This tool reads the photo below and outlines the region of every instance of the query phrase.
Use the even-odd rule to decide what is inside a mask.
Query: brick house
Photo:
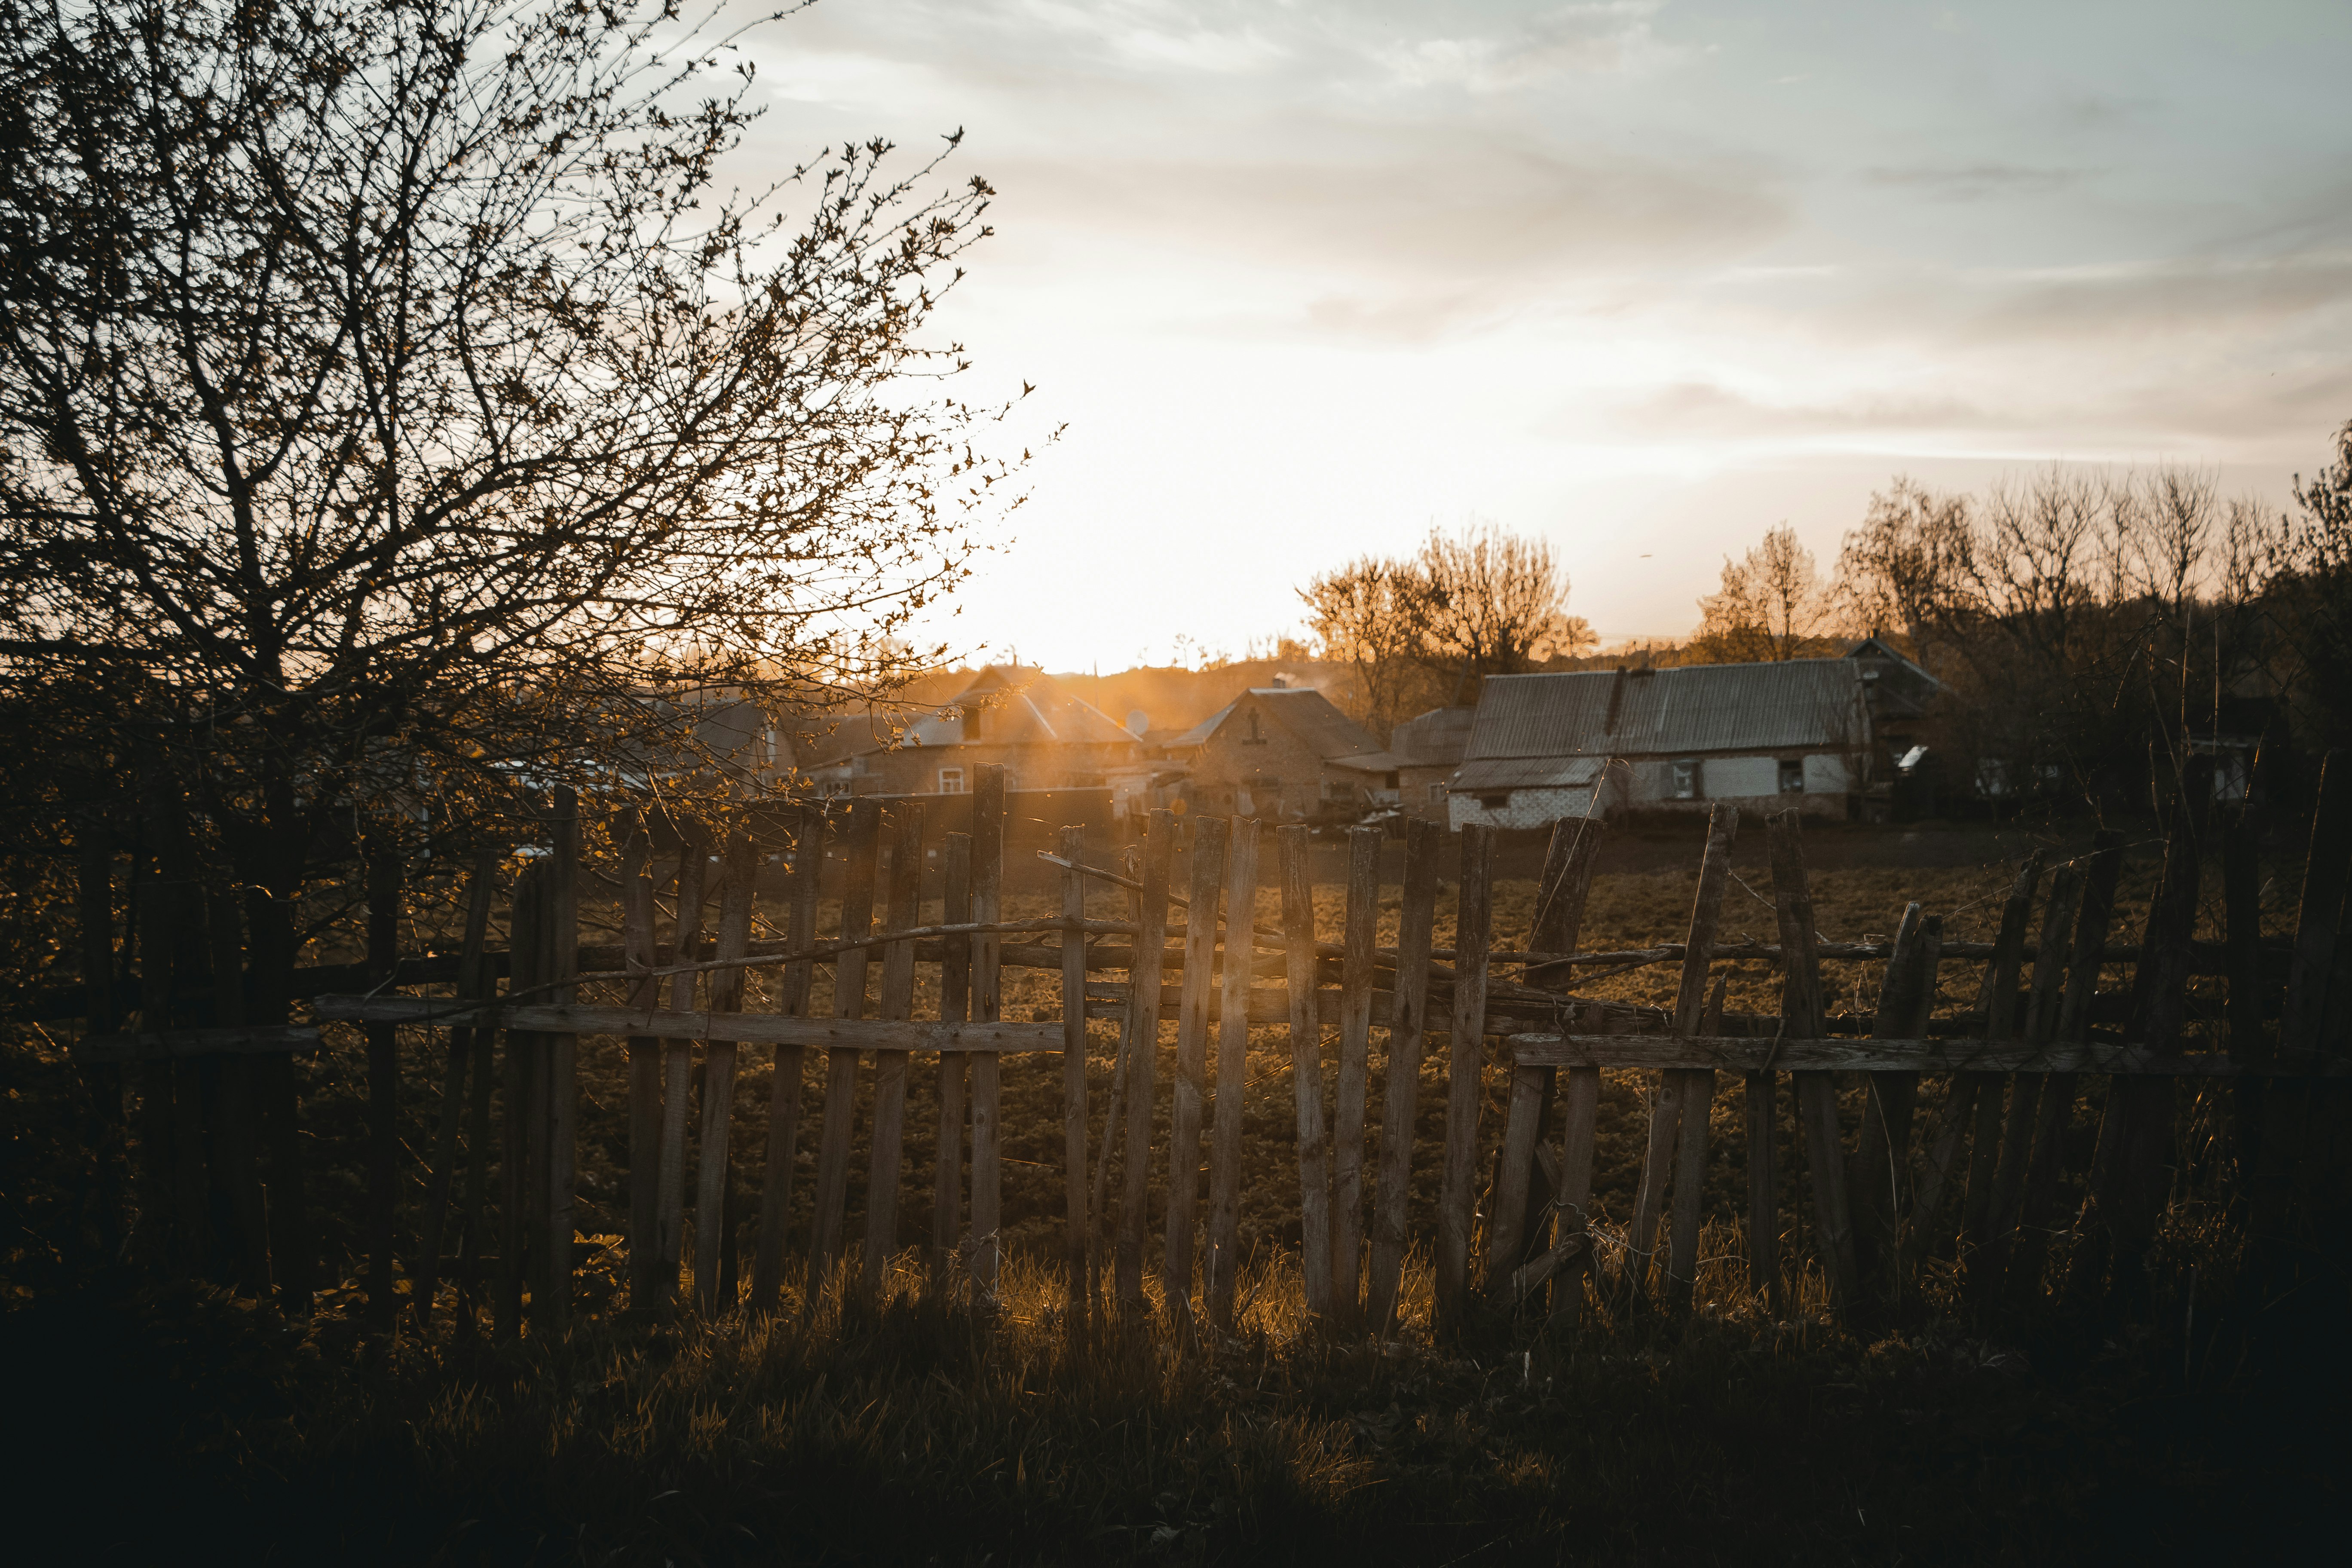
[[[938,709],[897,714],[878,712],[849,718],[813,745],[803,769],[825,795],[969,794],[982,765],[1003,765],[1009,790],[1130,789],[1138,776],[1148,780],[1151,769],[1142,742],[1099,710],[1072,695],[1042,671],[1016,667],[990,667]]]
[[[1214,715],[1168,743],[1169,756],[1187,767],[1184,795],[1192,810],[1255,816],[1272,821],[1351,822],[1371,810],[1396,803],[1400,762],[1317,689],[1279,685],[1246,689]]]

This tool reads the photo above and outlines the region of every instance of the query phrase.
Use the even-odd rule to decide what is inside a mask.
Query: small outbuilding
[[[1844,819],[1870,815],[1894,775],[1886,744],[1916,719],[1936,683],[1879,639],[1872,637],[1841,658],[1566,672],[1490,678],[1484,685],[1464,759],[1448,782],[1448,823],[1534,829],[1562,818],[1640,812],[1704,812],[1723,801],[1758,811],[1796,808],[1809,816]]]
[[[1003,764],[1008,790],[1111,789],[1150,776],[1151,766],[1138,737],[1037,669],[990,666],[946,704],[908,714],[852,717],[817,744],[804,770],[826,795],[961,795],[972,790],[982,765]]]

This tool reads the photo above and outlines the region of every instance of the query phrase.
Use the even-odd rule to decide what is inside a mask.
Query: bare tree
[[[108,721],[165,745],[243,882],[282,902],[298,892],[326,820],[603,762],[608,776],[693,747],[694,702],[648,703],[720,687],[790,710],[889,679],[887,638],[964,572],[963,519],[1003,501],[1011,467],[973,450],[990,410],[921,387],[965,362],[919,336],[984,226],[986,184],[933,189],[935,162],[893,177],[885,143],[849,146],[750,195],[719,190],[714,173],[748,122],[749,65],[728,91],[702,97],[730,42],[658,3],[363,0],[329,9],[217,0],[76,7],[9,0],[0,54],[8,156],[0,160],[0,673],[22,689],[60,680],[108,694]]]
[[[1400,584],[1410,574],[1402,563],[1366,555],[1312,579],[1298,594],[1307,609],[1307,622],[1323,658],[1344,664],[1350,671],[1353,716],[1383,737],[1397,723],[1443,699],[1420,659],[1416,628],[1400,604]]]
[[[1399,604],[1416,638],[1418,661],[1434,673],[1452,676],[1451,701],[1475,699],[1477,683],[1488,675],[1522,673],[1537,668],[1554,655],[1573,656],[1597,642],[1587,622],[1567,615],[1570,583],[1548,541],[1512,534],[1490,523],[1472,523],[1451,537],[1433,529],[1399,579]]]
[[[1703,621],[1694,639],[1694,652],[1709,662],[1760,662],[1788,660],[1825,652],[1824,641],[1838,627],[1839,605],[1819,574],[1813,554],[1801,544],[1793,529],[1785,523],[1772,530],[1738,562],[1725,559],[1718,592],[1699,600]]]

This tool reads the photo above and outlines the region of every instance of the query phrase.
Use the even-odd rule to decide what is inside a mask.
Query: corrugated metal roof
[[[1476,759],[1578,756],[1695,755],[1714,752],[1835,748],[1859,744],[1863,734],[1860,668],[1852,659],[1835,658],[1628,671],[1587,671],[1490,678],[1484,689],[1467,756]]]
[[[1600,782],[1606,760],[1599,757],[1495,759],[1465,763],[1448,779],[1449,789],[1470,792],[1527,788],[1591,788]]]
[[[1597,742],[1604,734],[1611,689],[1622,677],[1615,670],[1489,677],[1483,685],[1465,758],[1568,755],[1608,749]]]

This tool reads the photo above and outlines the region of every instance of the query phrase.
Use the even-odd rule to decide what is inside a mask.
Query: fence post
[[[1384,1083],[1367,1300],[1369,1320],[1377,1331],[1386,1333],[1395,1314],[1408,1235],[1409,1178],[1421,1064],[1425,1037],[1438,863],[1446,829],[1418,818],[1408,818],[1397,966]]]
[[[394,1215],[398,1176],[398,1048],[395,1025],[373,1022],[363,1026],[366,1042],[368,1161],[366,1219],[366,1321],[371,1334],[388,1334],[394,1326]],[[381,986],[390,980],[397,963],[397,924],[402,888],[398,840],[388,833],[370,833],[364,847],[367,963],[371,985]]]
[[[467,1068],[477,1049],[487,1049],[487,1032],[467,1023],[450,1028],[441,1109],[412,1290],[419,1333],[428,1336],[440,1274],[441,1256],[446,1235],[446,1219],[459,1154],[459,1131],[466,1102]],[[468,887],[467,917],[457,991],[461,998],[478,999],[496,861],[486,854],[477,858]]]
[[[1932,1226],[1940,1192],[1958,1156],[1959,1140],[1968,1139],[1969,1153],[1957,1246],[1958,1259],[1963,1271],[1981,1271],[1977,1253],[1984,1244],[1998,1159],[2003,1081],[2000,1074],[1971,1072],[1956,1075],[1956,1097],[1947,1107],[1946,1124],[1921,1186],[1921,1198],[1912,1242],[1914,1267],[1924,1259],[1932,1239]],[[2005,902],[1994,946],[1981,978],[1974,1012],[1981,1017],[1981,1037],[1990,1042],[2011,1038],[2017,1024],[2018,982],[2032,902],[2043,865],[2042,852],[2035,850],[2021,865]]]
[[[1369,1077],[1368,1052],[1375,980],[1380,858],[1385,835],[1374,826],[1349,829],[1333,1135],[1332,1204],[1332,1314],[1340,1324],[1352,1327],[1361,1316],[1362,1274],[1364,1122]],[[1255,827],[1250,853],[1255,861]]]
[[[1260,824],[1254,818],[1234,818],[1230,825],[1224,864],[1225,924],[1211,1171],[1206,1292],[1211,1323],[1221,1334],[1233,1332],[1238,1262],[1238,1209],[1242,1183],[1242,1125],[1247,1081],[1248,994],[1255,952],[1253,935]],[[1360,1073],[1357,1106],[1361,1113]]]
[[[708,1318],[730,1307],[724,1291],[731,1243],[726,1214],[730,1161],[732,1100],[740,1047],[734,1040],[709,1039],[705,1042],[696,1204],[695,1291],[698,1310]],[[756,896],[758,846],[745,811],[728,836],[724,853],[719,921],[714,961],[736,964],[746,956]],[[735,966],[714,971],[709,994],[709,1010],[713,1015],[740,1012],[745,993],[746,971]]]
[[[780,1304],[783,1253],[803,1088],[803,1047],[778,1046],[774,1051],[750,1310],[761,1314],[773,1313]],[[792,856],[787,900],[786,942],[793,951],[804,951],[815,942],[817,898],[824,861],[826,814],[822,805],[804,805],[801,810]],[[786,965],[781,983],[778,1011],[784,1016],[806,1017],[813,995],[814,961],[803,957]]]
[[[1001,1259],[1001,1061],[997,1052],[978,1052],[971,1071],[971,1159],[972,1276],[986,1302],[994,1302]],[[972,884],[975,923],[993,925],[1003,920],[1003,868],[1007,801],[1003,764],[987,764],[979,769],[972,816]],[[974,1022],[997,1022],[1001,1016],[1001,936],[992,931],[977,938],[972,948],[972,1005]]]
[[[658,1165],[657,1234],[660,1255],[656,1308],[661,1321],[673,1319],[683,1265],[687,1133],[692,1060],[692,1045],[683,1041],[667,1041],[664,1048]],[[681,822],[672,963],[685,964],[699,962],[709,856],[708,832],[698,821]],[[670,1011],[694,1011],[697,975],[687,972],[670,977]]]
[[[496,1029],[487,1021],[474,1026],[471,1042],[472,1079],[467,1131],[467,1178],[459,1213],[460,1244],[457,1272],[458,1334],[469,1337],[478,1331],[476,1320],[492,1136]],[[478,958],[469,977],[461,968],[459,993],[486,1002],[495,1000],[498,985],[486,960]],[[477,859],[476,871],[484,889],[486,917],[494,898],[498,853],[485,848]]]
[[[239,1288],[258,1298],[268,1293],[268,1273],[266,1214],[257,1156],[258,1138],[257,1113],[253,1080],[255,1057],[225,1053],[218,1058],[216,1114],[213,1142],[216,1182],[227,1200],[235,1274]],[[206,890],[215,1026],[230,1026],[249,1023],[244,981],[244,944],[236,900],[229,889],[216,884]]]
[[[868,1296],[878,1294],[890,1257],[896,1252],[907,1096],[912,1053],[901,1050],[876,1051],[874,1120],[870,1142],[866,1236],[860,1286]],[[920,803],[900,802],[892,808],[892,860],[884,931],[908,931],[919,924],[925,813]],[[910,940],[891,942],[886,949],[878,1000],[880,1018],[905,1021],[912,1016],[915,947]]]
[[[2166,1192],[2165,1163],[2172,1145],[2175,1079],[2167,1073],[2113,1078],[2094,1161],[2089,1216],[2096,1229],[2090,1248],[2079,1251],[2068,1289],[2079,1298],[2095,1288],[2103,1252],[2113,1258],[2109,1302],[2128,1310],[2145,1303],[2147,1289],[2145,1261]],[[2201,845],[2197,816],[2210,793],[2210,775],[2198,769],[2189,774],[2168,840],[2163,874],[2146,929],[2123,1037],[2160,1057],[2177,1051],[2186,1023],[2186,989],[2200,880]]]
[[[1061,880],[1062,915],[1068,923],[1060,938],[1064,1085],[1065,1180],[1067,1230],[1066,1243],[1067,1308],[1073,1331],[1083,1330],[1091,1298],[1088,1240],[1087,1032],[1084,996],[1087,949],[1086,934],[1077,927],[1085,913],[1085,881],[1081,867],[1085,849],[1084,826],[1063,826],[1056,846],[1066,865]],[[952,1170],[952,1152],[942,1136],[942,1168]],[[952,1194],[952,1179],[942,1184]]]
[[[1226,824],[1211,816],[1192,821],[1189,902],[1173,1079],[1163,1267],[1166,1296],[1173,1321],[1189,1327],[1194,1237],[1201,1163],[1210,1004],[1218,940],[1218,911],[1225,852]]]
[[[1834,1074],[1823,1070],[1792,1073],[1805,1136],[1807,1173],[1813,1191],[1817,1229],[1832,1289],[1833,1304],[1841,1312],[1853,1308],[1858,1285]],[[1791,1038],[1820,1038],[1825,1023],[1819,969],[1818,941],[1798,813],[1792,808],[1767,818],[1777,916],[1784,956],[1783,1031]]]
[[[966,1052],[941,1052],[940,1064],[938,1156],[933,1206],[932,1269],[935,1283],[944,1285],[960,1237],[963,1154],[968,1109],[969,1060]],[[951,832],[943,837],[943,921],[950,924],[971,924],[971,835]],[[941,1021],[962,1022],[969,1018],[971,938],[952,935],[945,940],[941,973]]]
[[[547,1302],[541,1320],[560,1326],[569,1316],[575,1236],[576,1150],[578,1110],[576,1034],[552,1033],[540,1036],[546,1070],[546,1277]],[[548,879],[549,905],[542,929],[541,982],[568,982],[576,972],[579,940],[578,889],[582,837],[576,793],[567,784],[553,791]],[[575,1000],[575,987],[561,983],[542,1002],[566,1005]]]
[[[625,1043],[628,1068],[628,1271],[632,1310],[649,1315],[660,1293],[659,1173],[662,1114],[662,1042],[651,1037],[630,1037]],[[626,1005],[649,1013],[659,1005],[660,982],[651,972],[658,967],[655,889],[650,871],[651,836],[641,816],[633,826],[624,848],[620,876],[623,910],[624,966],[631,974]]]
[[[1169,891],[1175,818],[1163,808],[1150,814],[1142,879],[1141,912],[1130,974],[1131,993],[1126,1047],[1128,1060],[1124,1181],[1116,1259],[1116,1291],[1122,1311],[1139,1310],[1145,1302],[1142,1286],[1142,1247],[1146,1227],[1150,1133],[1153,1111]]]
[[[839,1259],[845,1226],[848,1167],[854,1127],[854,1099],[859,1052],[854,1048],[832,1047],[827,1050],[827,1079],[815,1184],[810,1265],[805,1300],[813,1308],[828,1271]],[[870,798],[852,801],[844,841],[846,868],[840,934],[843,941],[859,940],[870,934],[879,844],[880,805]],[[862,1017],[867,952],[863,948],[842,951],[835,963],[835,1015],[845,1019]]]
[[[1472,1237],[1486,1011],[1491,932],[1492,829],[1482,824],[1468,824],[1460,832],[1455,951],[1449,1036],[1447,1094],[1435,1254],[1433,1309],[1439,1331],[1456,1334],[1464,1328],[1468,1302],[1468,1268]]]
[[[531,1035],[510,1026],[503,1029],[506,1074],[499,1184],[500,1239],[498,1291],[493,1309],[493,1336],[502,1343],[520,1334],[526,1279],[526,1253],[530,1249],[529,1195],[531,1191],[530,1107],[536,1102],[536,1064]],[[529,991],[537,982],[543,887],[542,864],[533,860],[517,879],[510,904],[509,995]]]
[[[1328,1136],[1324,1121],[1320,1045],[1321,1027],[1317,991],[1318,958],[1311,880],[1309,830],[1304,825],[1286,825],[1276,829],[1282,892],[1286,979],[1302,1223],[1302,1268],[1308,1311],[1319,1317],[1329,1312],[1331,1293]],[[1245,908],[1241,922],[1246,942],[1250,921]]]

